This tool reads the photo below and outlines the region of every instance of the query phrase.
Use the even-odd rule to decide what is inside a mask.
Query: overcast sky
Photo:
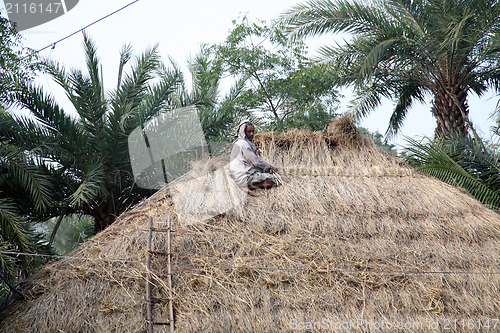
[[[105,89],[112,89],[115,85],[120,49],[126,43],[131,43],[137,54],[158,43],[160,53],[166,61],[171,56],[179,65],[184,65],[191,55],[195,55],[202,43],[217,43],[224,40],[232,26],[232,21],[245,13],[251,19],[269,20],[275,18],[295,4],[304,2],[295,0],[190,0],[176,1],[141,0],[85,30],[96,43],[103,66]],[[23,44],[34,49],[41,49],[128,4],[134,0],[80,0],[76,6],[65,14],[49,22],[21,32],[24,39]],[[40,56],[49,57],[71,67],[84,68],[85,64],[82,45],[82,34],[80,33],[42,52]],[[403,136],[418,137],[422,135],[432,136],[436,124],[431,116],[428,104],[415,107],[410,111],[401,134],[393,142],[404,146]],[[472,121],[483,136],[489,138],[489,127],[493,125],[493,121],[488,119],[496,104],[496,96],[489,94],[479,99],[472,95],[469,101]],[[392,102],[386,101],[360,124],[372,131],[385,132],[391,112]],[[54,89],[48,78],[42,78],[40,83]],[[344,99],[341,108],[344,112],[349,99]],[[312,44],[311,49],[315,48],[318,44]]]

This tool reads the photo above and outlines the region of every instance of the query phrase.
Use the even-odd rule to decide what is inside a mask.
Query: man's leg
[[[262,182],[250,185],[249,187],[251,190],[256,189],[265,189],[270,188],[276,185],[276,183],[270,179],[267,179]]]
[[[251,189],[246,187],[242,187],[241,189],[243,189],[241,190],[247,193],[251,196],[257,196]]]

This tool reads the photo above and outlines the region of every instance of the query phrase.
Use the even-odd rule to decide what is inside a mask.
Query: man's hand
[[[277,168],[273,166],[271,166],[270,169],[272,172],[278,172],[279,171],[278,168]]]

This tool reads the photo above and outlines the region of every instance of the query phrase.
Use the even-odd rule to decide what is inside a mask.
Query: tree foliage
[[[88,36],[84,34],[84,49],[86,57],[86,71],[75,69],[68,71],[55,62],[48,62],[46,69],[66,93],[77,114],[73,116],[66,111],[49,95],[41,88],[28,84],[24,91],[16,94],[17,103],[30,112],[30,118],[20,119],[16,125],[19,132],[27,134],[19,144],[27,150],[39,147],[37,153],[43,166],[47,169],[53,182],[52,206],[37,219],[58,217],[58,225],[63,216],[76,213],[94,217],[96,231],[102,230],[114,221],[117,216],[132,205],[151,193],[135,186],[131,168],[128,147],[128,136],[136,127],[155,116],[172,108],[171,95],[177,88],[181,80],[180,72],[165,70],[155,47],[134,58],[134,63],[130,66],[133,56],[131,46],[125,46],[120,53],[119,68],[116,88],[109,92],[105,92],[100,63],[94,43]]]
[[[351,36],[345,44],[338,46],[325,46],[320,49],[321,60],[326,61],[339,70],[342,78],[342,84],[355,86],[356,95],[352,103],[352,113],[359,118],[365,116],[379,105],[383,97],[393,100],[395,105],[388,129],[389,134],[396,133],[400,129],[409,110],[414,103],[424,101],[426,94],[433,97],[431,111],[437,121],[436,134],[439,138],[456,130],[466,134],[469,127],[467,96],[472,92],[480,96],[489,88],[498,90],[500,82],[500,3],[495,0],[399,0],[349,1],[311,0],[304,4],[298,5],[286,13],[282,19],[290,34],[297,38],[334,33],[344,33]]]
[[[51,184],[46,174],[36,165],[31,156],[12,143],[1,140],[0,145],[0,272],[3,281],[0,282],[0,302],[11,293],[11,288],[8,284],[14,285],[18,278],[27,276],[43,259],[28,255],[19,255],[16,253],[29,253],[48,252],[41,242],[41,236],[34,230],[29,218],[39,212],[44,211],[50,204],[50,194]],[[0,122],[0,134],[5,124]],[[5,112],[1,111],[0,117],[4,118]]]
[[[61,223],[57,234],[52,244],[52,248],[57,255],[66,255],[76,248],[81,243],[82,243],[94,235],[94,220],[89,216],[69,215],[64,217]],[[57,220],[54,218],[47,221],[37,224],[36,227],[44,236],[44,241],[48,243],[51,235],[56,225]]]
[[[367,129],[362,127],[358,127],[359,132],[364,135],[370,136],[376,145],[382,150],[393,156],[396,156],[397,154],[396,146],[395,145],[388,142],[387,139],[384,139],[383,135],[377,131],[373,133],[371,132]]]
[[[277,24],[268,25],[264,22],[252,23],[245,17],[239,22],[233,21],[234,26],[225,41],[215,47],[217,53],[224,65],[224,71],[246,82],[242,96],[243,104],[257,116],[263,116],[270,128],[281,129],[292,127],[307,127],[311,129],[320,129],[333,117],[338,106],[338,94],[334,87],[337,82],[335,73],[327,70],[323,65],[314,65],[308,61],[306,48],[303,42],[297,41],[290,41],[283,33],[282,27]]]
[[[229,87],[224,95],[222,91],[223,81],[225,75],[222,62],[215,52],[213,48],[206,45],[202,45],[198,53],[189,61],[188,65],[191,76],[191,84],[190,87],[186,79],[183,79],[177,91],[174,95],[173,102],[176,107],[182,107],[191,105],[195,105],[198,110],[200,120],[206,140],[211,147],[215,148],[213,152],[218,149],[214,147],[219,143],[230,141],[233,134],[233,128],[238,124],[241,119],[249,116],[244,104],[245,100],[242,95],[245,87],[245,79],[239,79],[234,82]],[[174,62],[174,67],[180,72],[179,68]]]
[[[24,81],[33,77],[33,70],[39,67],[35,56],[31,56],[32,52],[21,44],[21,36],[16,30],[9,20],[0,15],[0,105],[9,104],[12,100],[12,94],[20,88],[20,82]]]
[[[86,57],[86,70],[73,69],[69,71],[56,62],[47,60],[44,68],[64,90],[76,113],[63,109],[60,103],[40,87],[21,80],[19,86],[23,88],[12,92],[17,105],[28,111],[29,116],[15,117],[11,112],[1,111],[0,146],[2,175],[0,179],[0,220],[2,224],[0,244],[3,250],[29,252],[37,250],[35,244],[44,244],[43,240],[34,236],[34,222],[39,222],[37,232],[46,231],[49,219],[52,233],[50,240],[56,252],[63,253],[81,240],[76,238],[69,242],[55,235],[60,226],[65,238],[88,237],[88,225],[95,225],[95,232],[104,229],[123,211],[153,192],[135,187],[129,158],[128,137],[131,131],[160,114],[185,105],[197,105],[200,111],[200,117],[208,142],[227,137],[243,108],[237,103],[243,84],[236,84],[224,98],[220,98],[221,65],[206,48],[190,63],[193,84],[190,90],[178,66],[168,67],[162,61],[155,47],[134,58],[130,45],[124,46],[120,54],[116,89],[105,92],[101,66],[94,43],[84,34],[84,50]],[[13,283],[27,263],[19,263],[17,257],[1,255],[0,262],[5,277]],[[84,223],[74,223],[73,214],[82,215]],[[10,292],[2,283],[2,291]],[[89,216],[96,222],[89,223]]]
[[[21,82],[32,78],[38,65],[35,57],[29,56],[30,51],[22,45],[20,35],[6,18],[0,16],[0,276],[0,302],[12,292],[10,285],[13,286],[18,278],[25,276],[41,261],[39,257],[20,255],[15,253],[30,253],[47,249],[39,243],[40,237],[33,229],[29,221],[30,217],[50,206],[50,184],[44,171],[37,166],[31,151],[26,151],[18,147],[16,143],[24,140],[23,133],[18,131],[15,126],[15,122],[4,109],[11,104],[14,94],[21,89]]]

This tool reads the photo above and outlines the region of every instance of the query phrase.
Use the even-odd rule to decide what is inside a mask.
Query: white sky
[[[131,43],[137,55],[158,42],[160,54],[167,60],[170,56],[180,65],[185,65],[190,56],[197,53],[200,44],[205,43],[211,44],[221,42],[226,38],[234,20],[245,13],[252,19],[271,20],[302,0],[191,0],[175,1],[141,0],[118,13],[90,27],[86,31],[96,43],[103,67],[105,88],[112,89],[116,83],[116,77],[120,49],[126,43]],[[76,7],[64,15],[42,25],[20,32],[24,38],[23,44],[34,49],[39,49],[49,45],[133,1],[131,0],[80,0]],[[80,33],[40,53],[44,57],[50,57],[70,67],[85,68],[82,41],[82,34]],[[403,136],[418,137],[423,135],[432,136],[435,126],[435,122],[430,114],[428,105],[420,105],[410,111],[401,134],[392,142],[405,146]],[[472,95],[469,100],[471,118],[479,133],[487,139],[491,136],[489,129],[494,123],[488,116],[494,111],[497,99],[493,93],[479,99]],[[377,131],[385,133],[392,109],[392,103],[388,100],[360,123],[372,132]],[[48,78],[42,78],[40,83],[54,92],[56,86],[50,83]],[[345,111],[348,99],[342,101],[341,111]],[[310,45],[313,52],[316,45]]]

